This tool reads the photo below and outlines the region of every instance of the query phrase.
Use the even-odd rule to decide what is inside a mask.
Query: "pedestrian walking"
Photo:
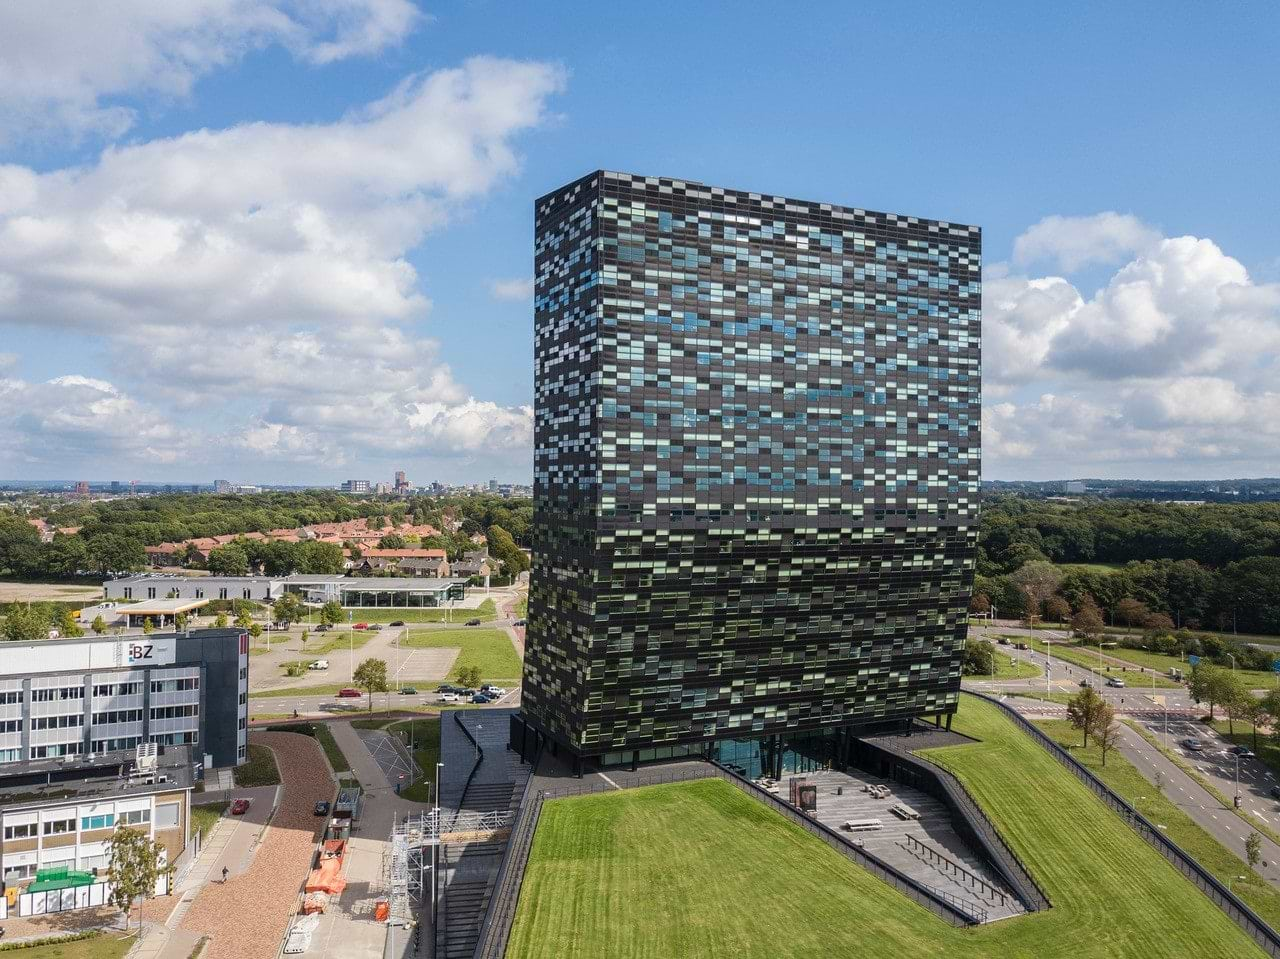
[[[227,880],[229,872],[228,867],[224,866],[222,870],[222,883],[225,884]]]

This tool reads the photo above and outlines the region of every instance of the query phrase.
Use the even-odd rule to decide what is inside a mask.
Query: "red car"
[[[369,623],[356,623],[352,628],[355,630],[367,630]]]
[[[241,798],[233,801],[230,811],[232,815],[244,815],[248,810],[250,806],[250,799]]]
[[[338,691],[337,696],[340,698],[359,698],[362,696],[362,692],[358,689],[352,688],[343,688]]]

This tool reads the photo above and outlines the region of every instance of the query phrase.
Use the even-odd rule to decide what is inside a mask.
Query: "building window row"
[[[19,748],[12,748],[8,749],[0,749],[0,764],[16,762],[21,761],[22,757],[22,750]]]
[[[148,738],[150,742],[162,745],[193,745],[197,742],[198,734],[194,731],[188,731],[184,732],[179,732],[153,735]]]
[[[82,743],[77,742],[73,743],[66,743],[36,746],[30,748],[30,759],[54,758],[72,755],[79,755],[82,751]]]
[[[140,736],[113,738],[92,740],[92,753],[98,753],[112,752],[120,750],[133,749],[142,741]]]
[[[3,832],[3,837],[5,841],[29,838],[35,838],[38,834],[38,824],[33,822],[24,824],[6,825]]]
[[[74,816],[64,818],[45,821],[43,824],[43,832],[44,836],[72,833],[76,831],[76,820]]]
[[[36,717],[31,718],[31,729],[36,730],[74,728],[83,726],[84,722],[83,714]]]
[[[3,879],[6,884],[10,885],[18,881],[34,877],[36,873],[37,867],[35,863],[6,866],[3,872]]]
[[[161,680],[152,680],[150,684],[150,692],[155,693],[186,691],[199,689],[199,677],[189,677],[185,678]]]
[[[150,709],[150,718],[154,720],[187,718],[199,716],[199,706],[195,704],[180,706],[154,707]]]
[[[110,828],[115,825],[116,818],[114,814],[105,814],[103,815],[87,816],[81,817],[81,830],[85,831]]]
[[[115,723],[142,722],[144,712],[140,709],[124,709],[122,710],[112,710],[94,713],[91,721],[95,725]]]
[[[93,688],[93,697],[111,697],[137,695],[142,694],[142,683],[138,681],[106,684],[96,684]]]
[[[12,720],[0,720],[0,734],[7,733],[16,733],[21,731],[23,727],[23,721],[20,719]]]
[[[24,701],[24,694],[22,690],[0,691],[0,705],[11,705],[22,704]]]
[[[49,702],[80,699],[84,699],[84,686],[80,686],[33,689],[31,693],[32,702]]]

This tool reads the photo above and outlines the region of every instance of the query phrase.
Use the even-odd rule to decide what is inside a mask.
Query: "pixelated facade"
[[[853,730],[955,711],[976,546],[980,456],[980,229],[973,227],[711,187],[686,181],[598,171],[536,201],[535,383],[535,527],[521,721],[560,746],[607,763],[708,751],[712,743]]]

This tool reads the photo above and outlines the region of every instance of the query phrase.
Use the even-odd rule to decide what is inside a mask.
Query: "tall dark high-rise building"
[[[980,457],[980,230],[976,227],[628,174],[595,172],[536,201],[535,390],[535,529],[521,715],[512,724],[513,743],[526,751],[540,737],[605,765],[705,751],[749,771],[798,769],[839,758],[851,735],[955,711],[976,547]]]

